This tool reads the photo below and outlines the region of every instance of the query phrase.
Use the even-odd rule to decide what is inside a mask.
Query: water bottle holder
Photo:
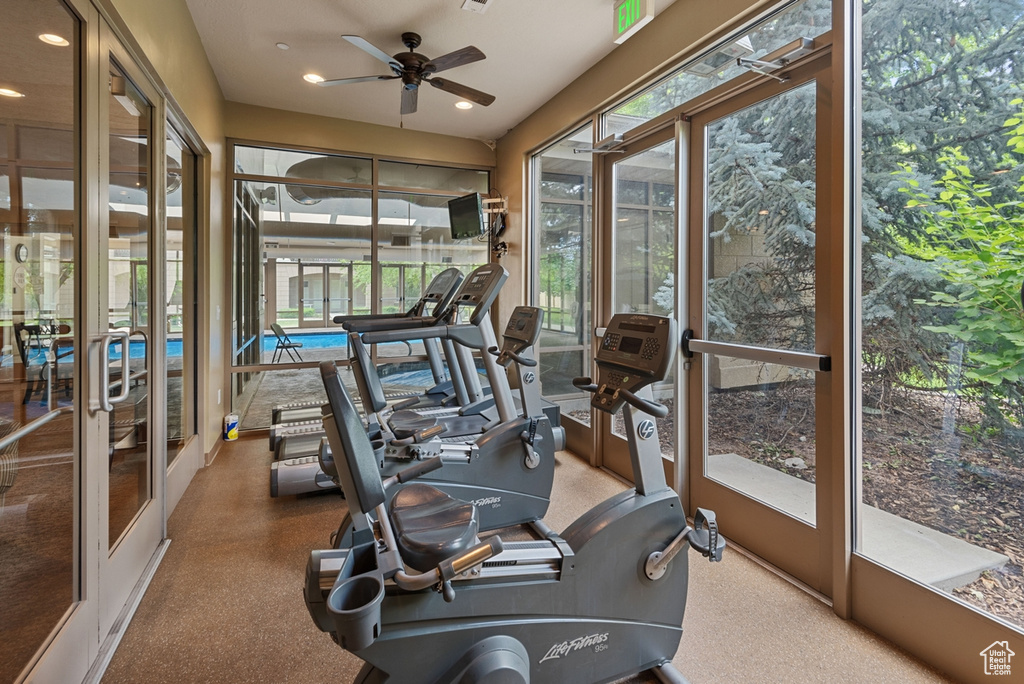
[[[378,566],[375,546],[371,543],[358,546],[350,550],[343,563],[337,578],[326,599],[326,606],[339,644],[348,651],[355,652],[367,647],[379,636],[381,628],[381,607],[384,596],[384,580]]]

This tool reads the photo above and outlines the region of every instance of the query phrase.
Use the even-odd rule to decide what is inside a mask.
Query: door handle
[[[714,354],[778,365],[790,366],[820,372],[831,372],[831,356],[812,353],[784,350],[731,343],[709,341],[695,338],[693,330],[688,329],[683,332],[681,343],[681,353],[687,359],[692,358],[695,353]]]
[[[130,385],[129,379],[130,373],[129,357],[130,353],[130,331],[117,331],[103,335],[100,339],[100,365],[99,400],[94,410],[101,410],[107,412],[112,412],[115,405],[126,400],[128,396]],[[110,387],[109,365],[110,361],[110,347],[119,339],[122,344],[121,369],[121,384],[119,394],[113,398],[109,397]]]

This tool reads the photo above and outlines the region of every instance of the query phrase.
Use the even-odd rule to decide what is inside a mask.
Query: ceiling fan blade
[[[342,84],[395,79],[400,77],[393,75],[381,75],[379,76],[370,76],[345,78],[321,81],[316,84],[323,87]]]
[[[487,57],[479,49],[473,46],[466,47],[431,60],[424,64],[423,69],[424,73],[435,73],[449,69],[485,59]]]
[[[397,62],[394,58],[359,36],[353,35],[342,35],[344,39],[393,68],[402,69],[401,64]]]
[[[418,88],[409,89],[403,88],[401,102],[401,114],[403,115],[415,113],[417,111],[418,97]]]
[[[462,98],[476,103],[486,107],[496,101],[494,96],[458,83],[446,79],[436,78],[432,78],[428,80],[423,79],[434,87],[445,91]]]

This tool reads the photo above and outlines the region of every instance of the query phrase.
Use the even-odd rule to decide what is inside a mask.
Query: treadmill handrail
[[[460,325],[441,325],[407,330],[403,329],[387,331],[364,332],[361,337],[364,344],[374,344],[437,338],[438,339],[451,339],[465,346],[480,349],[482,346],[482,342],[474,344],[473,333],[479,333],[479,327],[471,324],[462,324]]]
[[[410,317],[409,312],[402,312],[400,313],[376,314],[354,314],[334,316],[332,320],[335,324],[342,325],[355,321],[363,321],[392,319],[404,319]]]
[[[408,328],[418,329],[438,325],[440,317],[426,316],[422,317],[405,317],[390,319],[368,320],[351,321],[341,324],[346,331],[360,334],[379,331],[401,330]]]

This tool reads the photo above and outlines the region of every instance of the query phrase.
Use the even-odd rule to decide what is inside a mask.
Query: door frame
[[[113,60],[152,105],[149,147],[149,214],[151,218],[147,241],[148,269],[150,285],[147,317],[149,322],[147,393],[151,397],[147,404],[148,416],[147,455],[150,496],[114,545],[109,538],[108,526],[109,478],[105,459],[88,459],[97,471],[99,514],[99,550],[98,565],[99,635],[107,635],[117,629],[118,619],[155,554],[159,554],[164,534],[166,483],[166,462],[158,459],[156,445],[166,445],[166,404],[152,398],[165,396],[166,384],[162,373],[152,371],[165,368],[166,328],[153,322],[165,320],[165,292],[166,262],[164,257],[166,205],[162,180],[166,177],[166,160],[163,154],[167,118],[166,103],[158,90],[106,22],[101,22],[99,28],[99,119],[99,151],[98,190],[100,199],[109,197],[109,147],[105,137],[109,135],[109,94],[105,77]],[[109,333],[105,305],[109,295],[108,266],[109,205],[100,200],[98,241],[99,288],[95,290],[100,304],[97,320],[93,322],[93,341]],[[95,414],[102,429],[102,444],[108,444],[106,427],[110,414],[98,410]],[[93,366],[97,375],[96,393],[100,392],[99,373],[107,372],[98,361]]]
[[[832,596],[833,526],[831,503],[834,491],[831,484],[843,463],[832,454],[830,440],[835,428],[831,373],[815,373],[815,437],[822,458],[816,459],[815,523],[809,524],[705,476],[704,455],[706,451],[704,381],[706,366],[701,354],[688,359],[687,404],[688,498],[695,505],[711,505],[720,516],[722,533],[817,592]],[[746,86],[688,115],[693,141],[689,149],[688,264],[689,277],[685,281],[686,325],[698,339],[704,338],[704,304],[707,249],[703,215],[704,169],[704,127],[723,117],[812,82],[816,83],[815,264],[815,353],[827,357],[832,347],[832,330],[843,322],[828,314],[828,302],[835,300],[833,293],[843,291],[842,271],[833,274],[830,269],[832,196],[829,180],[832,174],[829,151],[833,113],[830,50],[820,50],[787,72],[785,83],[766,77],[747,82]]]
[[[599,211],[595,206],[595,222],[598,227],[594,236],[593,272],[607,277],[596,277],[593,295],[593,320],[591,326],[591,349],[597,349],[605,327],[613,314],[613,289],[615,277],[614,245],[616,181],[614,170],[616,164],[670,142],[674,141],[675,166],[673,176],[675,197],[674,218],[673,271],[678,277],[680,266],[680,201],[680,149],[675,116],[671,117],[637,137],[605,150],[597,158],[595,187],[600,189]],[[593,464],[601,466],[628,480],[632,477],[628,444],[625,438],[613,432],[614,416],[602,411],[591,411],[592,428],[598,462]],[[678,448],[673,460],[662,459],[668,481],[673,481],[675,468],[673,464],[680,462]],[[678,408],[678,399],[682,392],[678,370],[672,374]],[[676,409],[676,433],[678,438],[683,427]],[[677,311],[679,298],[677,287],[676,306]]]

